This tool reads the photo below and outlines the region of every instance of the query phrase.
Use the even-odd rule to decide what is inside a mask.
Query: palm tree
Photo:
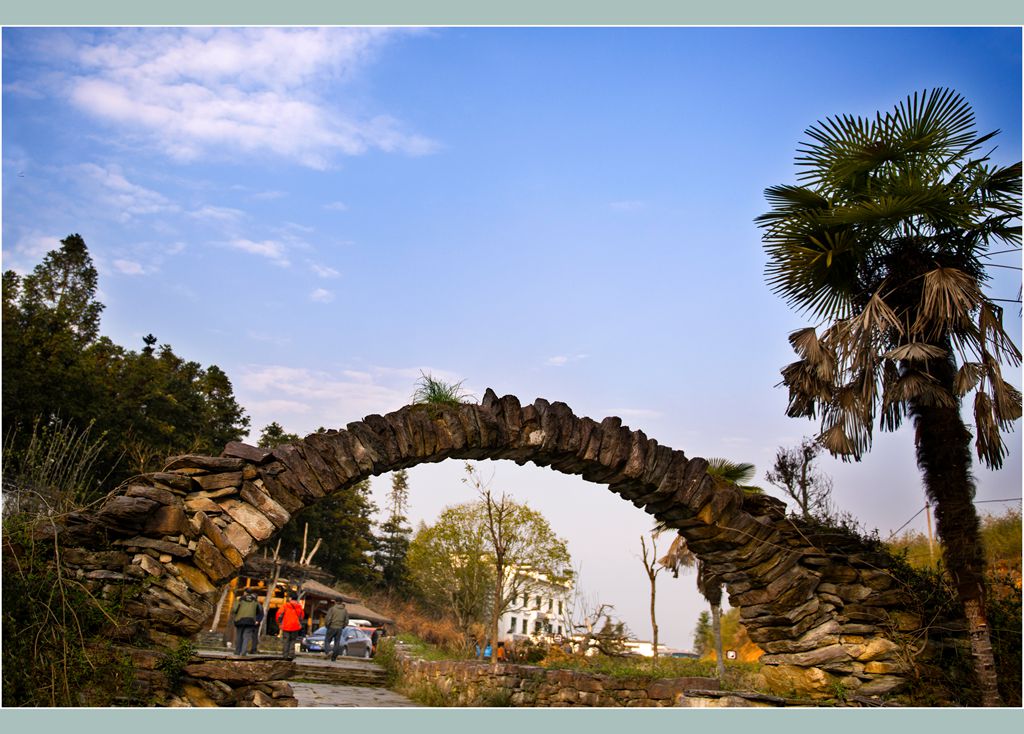
[[[916,456],[944,544],[946,566],[954,581],[968,622],[975,665],[984,704],[1000,702],[986,618],[984,567],[971,471],[970,434],[961,415],[961,398],[974,391],[975,446],[980,460],[998,469],[1007,451],[1000,434],[1021,416],[1021,393],[1001,378],[1001,365],[1019,366],[1022,355],[1002,327],[1002,309],[982,289],[988,279],[984,261],[997,245],[1020,251],[1021,163],[999,167],[980,150],[996,133],[976,135],[972,108],[952,90],[938,89],[910,96],[891,111],[868,119],[846,115],[828,119],[806,130],[809,140],[797,151],[800,185],[778,185],[765,190],[772,210],[758,218],[768,259],[765,278],[774,291],[822,325],[792,332],[789,339],[800,359],[781,371],[789,393],[788,415],[821,419],[820,442],[835,456],[858,461],[870,447],[876,413],[882,430],[895,430],[908,415],[915,425]]]
[[[721,609],[724,583],[721,577],[712,573],[690,550],[683,535],[676,535],[665,556],[658,560],[658,564],[672,572],[676,579],[681,568],[697,568],[697,589],[709,604],[712,618],[712,631],[716,655],[716,668],[719,679],[723,679],[725,674],[721,625]],[[718,485],[736,485],[745,492],[759,494],[763,491],[760,487],[746,484],[756,475],[755,465],[748,463],[737,463],[723,458],[713,458],[708,460],[707,472]],[[664,523],[658,522],[654,529],[656,535],[669,529]]]

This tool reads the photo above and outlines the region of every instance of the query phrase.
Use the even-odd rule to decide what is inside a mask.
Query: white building
[[[573,591],[573,580],[553,581],[543,574],[523,569],[513,569],[506,584],[506,593],[515,593],[515,597],[499,620],[499,641],[516,641],[549,639],[561,636],[568,637],[572,635],[570,616]]]

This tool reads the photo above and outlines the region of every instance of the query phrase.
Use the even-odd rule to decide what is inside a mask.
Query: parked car
[[[322,626],[317,629],[310,635],[304,637],[300,642],[300,650],[306,652],[322,652],[326,636],[326,632],[327,628]]]
[[[340,655],[367,658],[372,657],[372,642],[370,636],[357,627],[347,626],[342,633],[342,638]],[[300,650],[311,652],[324,652],[327,627],[320,627],[310,635],[303,638],[300,643]]]

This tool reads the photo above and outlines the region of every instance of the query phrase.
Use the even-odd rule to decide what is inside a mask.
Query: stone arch
[[[734,486],[718,486],[706,472],[707,461],[665,446],[609,416],[601,421],[577,417],[566,404],[539,399],[524,407],[516,397],[487,390],[481,403],[453,406],[411,405],[383,416],[376,415],[271,451],[231,442],[219,457],[188,456],[173,458],[163,471],[136,477],[92,515],[73,516],[64,532],[84,549],[117,549],[105,553],[73,552],[66,561],[85,579],[101,587],[117,580],[148,579],[124,608],[153,641],[165,646],[200,630],[213,611],[221,587],[235,577],[248,556],[273,539],[294,513],[371,476],[442,459],[502,459],[545,466],[602,485],[681,533],[696,556],[724,582],[732,606],[739,606],[749,637],[767,653],[762,659],[767,680],[782,689],[825,695],[838,683],[867,695],[890,692],[906,682],[906,637],[922,623],[890,569],[891,559],[850,534],[816,531],[785,516],[783,503],[767,496],[748,496]]]

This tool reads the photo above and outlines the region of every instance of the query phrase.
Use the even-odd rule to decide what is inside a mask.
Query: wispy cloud
[[[310,263],[310,267],[313,272],[320,277],[327,279],[336,278],[340,275],[339,271],[331,267],[315,263]]]
[[[159,192],[129,181],[120,166],[113,164],[102,166],[90,162],[69,168],[67,173],[103,210],[113,212],[119,221],[127,221],[135,217],[179,211],[179,207]]]
[[[188,213],[191,217],[202,220],[208,220],[224,222],[232,222],[237,221],[244,216],[244,212],[238,209],[208,205]]]
[[[134,276],[135,275],[143,275],[147,272],[143,265],[135,261],[123,259],[116,259],[111,263],[117,271],[122,274]]]
[[[332,291],[322,288],[318,288],[310,293],[309,300],[320,303],[328,303],[334,300],[335,295]]]
[[[325,209],[331,211],[345,212],[349,209],[348,205],[343,202],[339,201],[335,201],[326,204],[322,207]]]
[[[278,190],[270,190],[258,192],[252,195],[252,198],[259,200],[274,200],[286,197],[288,193]]]
[[[344,368],[333,371],[307,369],[276,365],[249,365],[242,368],[235,382],[238,397],[251,414],[254,433],[275,419],[288,430],[304,433],[321,426],[338,428],[370,414],[382,414],[395,410],[408,403],[421,372],[428,372],[441,379],[456,381],[455,377],[446,371],[425,367],[369,367],[365,369]]]
[[[438,146],[427,137],[405,131],[402,124],[388,115],[369,116],[343,108],[335,96],[323,92],[332,83],[351,79],[376,56],[383,42],[396,32],[385,29],[355,28],[254,28],[242,29],[125,30],[106,35],[102,42],[77,49],[77,74],[68,80],[68,98],[82,111],[142,137],[173,158],[186,161],[217,153],[268,153],[317,169],[328,168],[336,155],[358,155],[373,150],[419,155],[432,152]]]
[[[573,355],[558,355],[550,357],[545,361],[545,366],[561,367],[571,362],[579,361],[587,358],[588,354],[577,354]]]
[[[290,263],[286,255],[286,248],[284,244],[280,242],[272,240],[265,240],[261,242],[257,242],[247,239],[241,238],[237,238],[226,242],[227,246],[252,254],[267,258],[275,264],[286,268]]]

